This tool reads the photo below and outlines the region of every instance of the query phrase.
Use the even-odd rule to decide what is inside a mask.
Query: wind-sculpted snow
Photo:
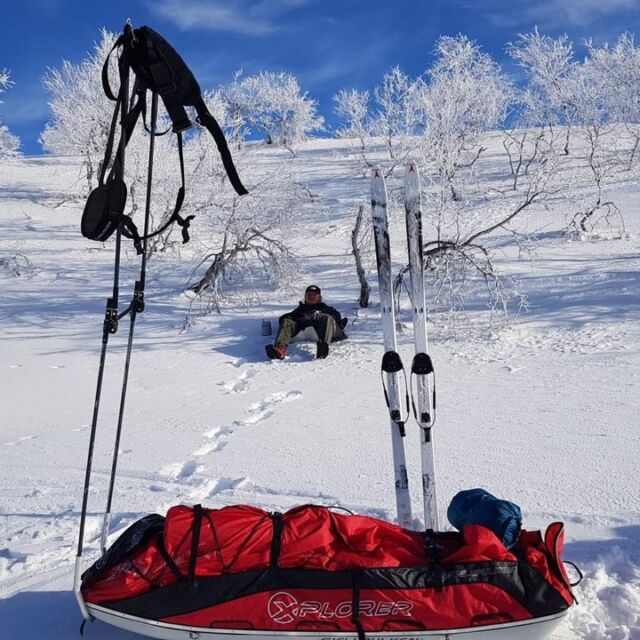
[[[294,241],[305,269],[293,291],[273,291],[268,284],[223,306],[223,313],[198,316],[189,331],[180,332],[189,301],[180,293],[197,263],[198,219],[192,225],[193,242],[176,253],[157,254],[149,263],[146,308],[137,321],[109,542],[140,517],[182,503],[215,507],[244,502],[280,512],[303,502],[333,505],[392,520],[395,508],[388,416],[380,383],[380,361],[383,350],[374,270],[368,273],[374,289],[370,309],[355,309],[360,287],[350,258],[350,230],[359,205],[368,202],[368,180],[356,173],[347,157],[349,142],[324,140],[306,144],[298,153],[300,179],[318,196],[317,216],[305,208]],[[637,640],[640,636],[640,430],[640,257],[639,177],[631,172],[610,188],[625,216],[626,234],[567,237],[565,229],[572,202],[555,201],[556,211],[543,210],[530,227],[543,230],[531,244],[514,246],[511,230],[495,238],[500,269],[518,280],[528,295],[529,312],[492,326],[481,291],[466,299],[466,315],[452,324],[430,314],[429,337],[437,384],[436,456],[441,519],[453,494],[477,485],[520,505],[530,530],[562,519],[567,529],[566,558],[579,564],[586,577],[576,591],[578,602],[554,640]],[[0,274],[0,614],[2,638],[65,640],[77,637],[80,615],[71,592],[79,517],[105,301],[111,290],[113,243],[91,243],[78,233],[82,202],[65,199],[65,192],[77,178],[79,160],[29,158],[0,172]],[[346,341],[332,345],[327,360],[315,361],[315,343],[295,343],[284,361],[266,362],[260,324],[293,308],[310,283],[320,284],[325,299],[349,318]],[[86,567],[97,558],[113,448],[128,323],[123,319],[107,360],[85,544]],[[420,513],[418,429],[410,420],[406,442],[413,512]],[[408,296],[402,293],[398,348],[407,363],[414,349]],[[394,273],[405,263],[402,211],[391,211]],[[135,253],[127,247],[121,282],[122,307],[128,303],[136,273]],[[95,640],[134,640],[134,636],[94,623],[84,634]],[[503,149],[491,140],[479,167],[490,174]],[[271,168],[290,153],[270,148],[257,157]],[[425,222],[425,241],[434,229]]]

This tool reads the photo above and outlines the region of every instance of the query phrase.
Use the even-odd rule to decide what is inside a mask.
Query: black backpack
[[[142,253],[142,240],[158,235],[175,221],[182,227],[183,243],[189,240],[188,230],[192,215],[184,219],[179,215],[185,196],[182,132],[192,126],[185,107],[194,107],[197,114],[196,122],[208,129],[215,141],[231,184],[239,196],[247,193],[239,178],[222,130],[207,108],[196,79],[181,57],[165,39],[152,29],[146,26],[135,29],[128,23],[103,64],[102,81],[106,97],[116,102],[98,186],[89,196],[82,216],[81,233],[91,240],[105,241],[119,228],[123,234],[133,240],[138,253]],[[172,130],[177,136],[182,184],[179,190],[173,214],[162,227],[141,237],[131,218],[124,213],[127,196],[127,188],[123,178],[126,147],[141,113],[148,132],[156,136],[157,96],[161,98],[172,121]],[[110,55],[116,48],[121,48],[118,64],[120,85],[117,95],[112,90],[107,76]],[[152,95],[151,129],[146,126],[146,94],[148,90]],[[120,114],[121,134],[115,158],[111,161],[118,116]],[[130,70],[136,75],[131,97],[129,97],[129,80]]]

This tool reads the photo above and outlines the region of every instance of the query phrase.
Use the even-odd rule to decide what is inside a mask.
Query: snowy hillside
[[[395,517],[389,426],[379,375],[382,352],[376,285],[370,309],[357,309],[359,288],[351,255],[350,233],[358,205],[368,203],[368,181],[355,172],[344,141],[306,142],[296,160],[299,181],[318,197],[301,213],[294,243],[304,270],[294,291],[258,289],[260,301],[247,306],[242,295],[229,299],[222,313],[196,317],[193,326],[181,332],[190,299],[181,293],[199,260],[188,245],[178,254],[155,255],[149,265],[146,310],[138,319],[113,510],[111,541],[135,519],[179,503],[218,506],[242,502],[280,511],[305,502],[333,505],[391,520]],[[640,481],[638,477],[640,396],[640,180],[631,175],[611,191],[625,219],[626,231],[568,240],[565,215],[551,214],[529,223],[542,231],[526,253],[512,245],[510,232],[498,233],[493,243],[501,270],[518,279],[529,300],[529,312],[491,331],[481,297],[469,299],[469,314],[454,332],[439,321],[429,327],[438,388],[438,413],[435,431],[441,515],[458,490],[479,486],[522,506],[527,529],[543,528],[556,519],[566,522],[568,541],[564,557],[578,563],[586,577],[576,592],[579,602],[555,636],[557,640],[640,640]],[[78,233],[83,202],[60,204],[79,175],[75,160],[32,157],[1,171],[0,190],[0,618],[5,638],[65,640],[76,637],[81,618],[71,590],[90,423],[95,389],[105,300],[110,293],[114,242],[92,243]],[[315,361],[315,345],[295,344],[284,362],[267,362],[260,330],[263,317],[273,320],[296,304],[307,284],[320,284],[325,299],[350,319],[348,340],[333,347],[326,361]],[[109,476],[128,324],[124,321],[108,355],[85,552],[87,565],[96,558]],[[420,514],[418,433],[412,422],[406,442],[414,512]],[[130,249],[120,288],[124,306],[129,298],[138,266]],[[411,360],[412,335],[405,295],[399,351]],[[84,634],[95,640],[135,638],[96,622]],[[399,221],[391,241],[396,272],[406,256]],[[289,152],[261,150],[260,163],[275,167]],[[487,174],[502,148],[496,143],[483,161]]]

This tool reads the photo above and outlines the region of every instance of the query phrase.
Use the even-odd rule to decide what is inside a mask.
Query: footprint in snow
[[[204,445],[194,452],[194,456],[203,456],[209,453],[220,451],[227,445],[228,437],[232,434],[234,430],[232,427],[225,426],[212,429],[204,433],[204,436],[212,441]],[[236,421],[234,425],[235,427],[238,423]]]
[[[221,383],[224,389],[229,393],[239,393],[246,392],[249,386],[249,380],[256,375],[256,371],[253,369],[248,369],[241,374],[238,379],[233,382]]]
[[[0,560],[3,560],[7,570],[11,571],[14,565],[18,564],[22,564],[26,563],[27,559],[27,555],[13,551],[8,548],[2,548],[0,551]]]
[[[293,390],[286,392],[277,392],[266,397],[262,400],[249,406],[251,411],[264,411],[267,407],[272,407],[281,403],[296,400],[302,396],[302,392],[297,390]]]
[[[233,427],[216,427],[207,431],[203,435],[207,438],[212,439],[216,439],[233,433]],[[235,421],[234,426],[236,426],[239,424]]]
[[[302,392],[297,390],[293,390],[286,392],[277,392],[266,397],[262,400],[252,404],[249,408],[251,415],[243,421],[245,425],[254,425],[269,418],[273,413],[272,408],[283,402],[293,401],[302,397]]]
[[[248,481],[248,477],[244,476],[236,479],[228,478],[218,478],[209,492],[208,497],[212,497],[220,493],[234,490]]]
[[[244,424],[249,425],[253,425],[258,423],[269,418],[274,412],[267,410],[265,411],[260,411],[252,415],[244,421]]]
[[[193,452],[193,455],[199,457],[205,456],[212,452],[221,450],[226,444],[225,442],[214,442],[212,443],[206,444],[202,446]]]
[[[168,465],[162,469],[161,473],[177,479],[187,479],[197,472],[203,467],[194,460],[187,460],[189,461],[174,463]]]

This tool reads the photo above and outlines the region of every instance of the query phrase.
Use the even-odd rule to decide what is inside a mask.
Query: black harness
[[[181,217],[180,212],[185,196],[185,188],[182,132],[192,126],[185,107],[194,107],[197,114],[196,121],[210,132],[215,141],[230,182],[239,196],[247,193],[238,175],[222,130],[204,102],[198,82],[181,57],[165,39],[152,29],[146,26],[135,29],[128,23],[117,40],[102,68],[102,82],[105,95],[116,103],[111,123],[106,150],[99,178],[99,186],[89,195],[82,218],[81,231],[86,238],[102,242],[106,240],[118,229],[127,237],[132,239],[138,253],[142,253],[142,241],[162,233],[174,222],[182,227],[183,243],[189,240],[188,229],[193,216]],[[167,222],[151,233],[147,231],[141,236],[131,218],[124,213],[127,196],[127,187],[124,180],[125,150],[141,114],[147,130],[155,136],[155,127],[157,115],[152,109],[150,130],[146,124],[147,91],[160,97],[172,121],[172,131],[176,134],[182,183],[179,189],[173,213]],[[109,83],[108,70],[111,53],[120,47],[118,64],[120,87],[115,94]],[[121,133],[117,151],[112,161],[115,133],[118,121],[120,115]],[[136,78],[129,98],[129,81],[131,71]],[[149,171],[151,175],[153,159],[151,155]]]

